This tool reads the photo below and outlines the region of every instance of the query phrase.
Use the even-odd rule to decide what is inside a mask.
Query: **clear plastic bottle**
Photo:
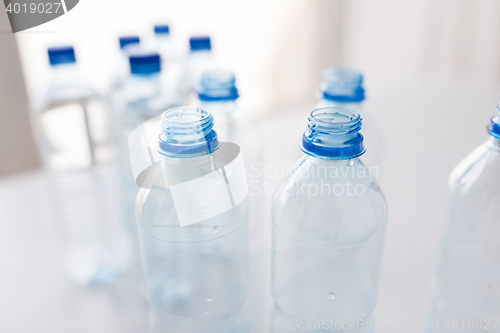
[[[232,72],[221,70],[211,70],[203,73],[200,80],[197,90],[197,104],[200,108],[208,110],[217,122],[217,133],[220,141],[235,143],[239,145],[244,155],[245,166],[248,173],[253,168],[261,168],[261,154],[262,150],[260,136],[255,126],[245,113],[238,107],[237,102],[239,95],[234,74]],[[256,204],[250,213],[256,215],[260,215],[260,206]],[[249,220],[257,222],[255,218]],[[260,184],[252,184],[257,187]],[[256,194],[251,197],[258,197]]]
[[[315,108],[334,107],[341,107],[353,110],[362,116],[363,123],[363,135],[368,142],[367,147],[369,148],[363,157],[363,161],[369,169],[371,174],[380,182],[383,177],[385,153],[385,146],[383,136],[371,114],[365,110],[363,103],[365,99],[365,91],[363,87],[363,76],[361,72],[353,69],[337,67],[330,67],[322,71],[322,81],[319,88],[319,101]],[[304,124],[296,132],[295,137],[297,142],[301,142],[302,133],[304,132]],[[297,153],[295,160],[299,158]]]
[[[139,188],[136,184],[131,168],[128,144],[129,134],[136,128],[147,121],[158,116],[163,112],[168,109],[181,105],[182,100],[179,94],[165,86],[161,79],[161,59],[158,53],[135,48],[129,51],[130,74],[125,81],[119,98],[115,101],[114,106],[116,119],[118,140],[120,149],[120,163],[123,188],[122,193],[123,208],[126,220],[131,229],[135,230],[135,202]]]
[[[500,207],[499,203],[500,193],[500,116],[493,117],[488,128],[490,138],[459,163],[451,174],[449,181],[449,197],[447,217],[439,260],[437,280],[433,290],[426,329],[427,332],[443,331],[464,332],[482,332],[486,329],[490,332],[500,332],[500,219]]]
[[[43,163],[49,174],[51,180],[55,207],[62,226],[66,248],[66,265],[71,278],[77,285],[106,284],[115,280],[119,274],[125,271],[128,265],[130,247],[129,236],[121,222],[118,199],[119,181],[117,169],[117,149],[111,143],[109,110],[101,97],[79,75],[73,47],[50,47],[48,53],[52,70],[50,83],[46,92],[34,108],[33,119],[37,140]]]
[[[249,209],[249,231],[251,236],[250,247],[251,283],[251,293],[249,301],[252,307],[253,327],[258,327],[265,314],[261,312],[265,309],[261,305],[265,296],[263,285],[267,282],[269,277],[263,274],[267,271],[265,265],[268,252],[262,242],[264,229],[263,217],[265,213],[263,209],[263,199],[260,172],[262,168],[262,150],[260,136],[254,125],[244,112],[238,107],[237,102],[239,95],[234,74],[228,71],[218,70],[212,70],[203,73],[197,90],[198,100],[197,104],[203,109],[208,110],[212,115],[217,124],[217,133],[219,141],[235,143],[240,146],[249,180],[250,190],[248,199]]]
[[[170,35],[170,26],[166,24],[158,24],[154,26],[154,36],[156,49],[160,55],[163,63],[161,64],[163,65],[170,60],[175,57],[173,41]]]
[[[146,278],[147,293],[151,306],[151,332],[191,332],[195,333],[224,332],[246,332],[248,323],[244,320],[242,311],[248,284],[248,205],[246,200],[221,213],[217,213],[227,189],[224,179],[216,176],[221,169],[216,168],[218,158],[213,153],[220,150],[216,132],[213,130],[214,120],[208,111],[192,107],[181,107],[166,111],[161,118],[158,152],[166,157],[154,165],[160,172],[150,172],[161,178],[168,184],[166,188],[141,189],[137,198],[137,211],[142,260]],[[184,225],[182,218],[191,214],[204,217],[195,223]],[[189,199],[179,201],[179,193],[188,194]],[[226,169],[224,174],[231,178],[231,172]]]
[[[113,75],[109,89],[109,95],[111,99],[115,98],[119,94],[125,80],[128,75],[129,71],[128,56],[128,49],[131,47],[139,46],[140,42],[140,38],[137,36],[120,36],[119,39],[120,51],[118,57],[116,57],[116,68]]]
[[[283,316],[274,316],[273,321],[280,321],[285,316],[285,322],[293,326],[293,320],[300,322],[321,322],[325,320],[338,323],[367,319],[376,305],[379,276],[383,245],[388,216],[385,198],[377,183],[359,157],[365,152],[363,138],[359,132],[361,127],[361,118],[356,112],[344,108],[331,107],[313,110],[307,121],[307,128],[303,136],[301,149],[305,154],[282,183],[279,192],[275,195],[272,210],[273,238],[272,290],[276,307]],[[310,332],[323,331],[314,325]]]
[[[184,61],[184,68],[178,84],[178,90],[183,96],[184,100],[189,102],[193,101],[193,95],[203,72],[213,69],[214,65],[213,60],[210,37],[206,36],[196,36],[190,38],[190,52]]]

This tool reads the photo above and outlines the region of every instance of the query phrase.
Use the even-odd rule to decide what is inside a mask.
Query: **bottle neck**
[[[237,108],[236,104],[236,100],[216,101],[201,101],[200,99],[199,103],[201,107],[210,111],[215,118],[224,117],[231,117],[235,113]]]
[[[63,85],[76,81],[81,81],[81,74],[78,67],[74,62],[69,64],[63,64],[51,66],[50,83],[52,85]]]
[[[490,137],[487,142],[488,142],[488,145],[492,148],[500,151],[500,139],[492,135],[490,135]]]
[[[218,148],[218,142],[217,133],[212,129],[214,123],[212,115],[209,111],[199,108],[189,106],[187,107],[181,107],[168,110],[163,113],[161,119],[161,130],[159,138],[159,153],[168,157],[183,158],[189,158],[206,155],[214,151]]]
[[[307,128],[303,135],[301,149],[308,155],[322,159],[339,160],[349,160],[361,156],[365,151],[363,142],[364,138],[359,132],[361,128],[361,118],[358,113],[348,109],[336,107],[318,108],[311,113],[307,120]]]
[[[130,100],[144,99],[153,97],[161,93],[161,82],[159,73],[152,74],[144,75],[139,75],[131,74],[128,79],[126,85],[125,92],[125,96]]]
[[[325,97],[321,97],[318,107],[318,108],[327,107],[340,107],[352,110],[356,112],[361,115],[365,114],[364,107],[364,99],[363,101],[351,102],[345,102],[330,100],[325,98]]]

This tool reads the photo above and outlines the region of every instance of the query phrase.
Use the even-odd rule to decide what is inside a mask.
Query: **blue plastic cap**
[[[191,52],[202,51],[207,50],[211,50],[211,46],[210,37],[206,36],[196,36],[194,37],[190,37],[190,48]]]
[[[487,128],[490,135],[494,136],[495,138],[500,139],[500,102],[497,107],[497,111],[499,112],[499,115],[496,116],[491,118],[490,123]]]
[[[157,34],[169,34],[169,25],[155,25],[154,28],[154,33]]]
[[[61,46],[59,47],[52,47],[48,48],[48,53],[50,65],[53,66],[61,64],[64,64],[75,63],[76,61],[75,55],[73,47],[69,46]]]
[[[122,49],[126,46],[132,44],[139,44],[140,42],[140,38],[137,36],[123,36],[119,37],[120,48]]]
[[[353,69],[336,67],[332,67],[324,70],[322,74],[322,82],[320,86],[320,91],[324,99],[337,102],[348,103],[359,102],[365,100],[365,91],[363,87],[363,77],[362,73]]]
[[[202,73],[200,84],[197,90],[198,97],[202,101],[231,101],[236,100],[239,96],[238,91],[235,85],[235,78],[233,73],[228,71],[214,70]]]
[[[161,66],[160,57],[157,52],[153,52],[138,50],[133,50],[129,56],[130,69],[132,74],[139,75],[146,75],[158,73],[161,71]]]

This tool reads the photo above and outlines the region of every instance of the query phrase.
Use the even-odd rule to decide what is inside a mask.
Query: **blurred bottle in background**
[[[51,69],[51,78],[45,93],[34,105],[33,119],[36,137],[43,163],[50,176],[57,215],[61,222],[66,250],[66,265],[71,278],[77,285],[104,284],[112,282],[127,268],[130,248],[129,237],[120,219],[120,212],[118,199],[119,181],[117,169],[117,150],[111,143],[109,111],[103,100],[85,81],[78,70],[74,51],[71,46],[49,48],[48,52]]]
[[[190,38],[190,51],[184,60],[183,71],[178,86],[178,90],[182,95],[186,104],[194,103],[196,98],[194,95],[197,84],[200,82],[201,74],[204,72],[214,68],[214,61],[212,53],[211,42],[210,37],[206,36],[196,36]]]
[[[175,87],[176,89],[182,74],[183,67],[181,54],[176,48],[171,35],[170,26],[166,24],[158,24],[153,26],[154,36],[153,48],[159,53],[162,62],[161,66],[162,66],[161,78],[164,83],[170,87]]]
[[[493,332],[500,332],[499,316],[500,312],[500,207],[499,203],[500,193],[500,116],[493,117],[488,128],[490,138],[459,163],[451,174],[449,182],[449,197],[447,217],[439,260],[437,280],[433,290],[426,329],[427,333],[435,331],[438,324],[439,331],[468,332],[482,332],[486,330]],[[500,105],[496,108],[500,113]]]
[[[164,64],[169,62],[171,60],[176,56],[174,47],[170,33],[170,29],[169,25],[165,24],[158,24],[154,26],[154,37],[155,47],[157,51],[160,55],[162,62],[162,67],[165,68]]]
[[[318,95],[319,101],[315,108],[334,107],[344,107],[355,111],[363,118],[363,135],[368,143],[368,148],[366,153],[363,157],[363,161],[368,167],[371,174],[380,182],[383,177],[385,146],[382,134],[371,114],[365,110],[363,103],[365,99],[365,91],[363,87],[363,76],[361,72],[352,69],[336,67],[331,67],[325,69],[322,73],[322,81],[320,85]],[[302,124],[296,131],[294,136],[296,141],[300,143],[306,126]],[[299,157],[299,150],[295,149],[295,162]]]
[[[123,86],[123,84],[129,72],[128,55],[128,50],[132,45],[139,46],[140,42],[140,38],[137,36],[123,36],[119,38],[120,51],[118,57],[116,57],[116,66],[115,71],[111,80],[109,95],[111,99],[116,98],[120,90]]]
[[[121,93],[114,104],[115,113],[120,155],[120,164],[123,189],[121,193],[124,206],[124,213],[127,224],[135,234],[135,202],[139,188],[136,184],[131,168],[128,147],[128,135],[136,128],[145,122],[159,115],[166,110],[180,105],[182,100],[179,94],[165,86],[161,79],[161,58],[157,52],[133,48],[129,52],[130,75],[125,79]]]
[[[236,143],[241,149],[245,163],[246,172],[248,176],[250,190],[248,199],[249,209],[249,231],[251,236],[250,247],[251,289],[249,302],[253,305],[253,327],[258,326],[265,314],[259,313],[265,309],[261,306],[264,298],[262,285],[268,282],[268,276],[262,275],[267,271],[264,266],[265,262],[263,256],[267,256],[266,248],[262,243],[263,238],[263,206],[262,181],[260,174],[262,159],[262,143],[258,132],[246,113],[238,107],[237,101],[239,95],[234,74],[230,71],[218,70],[213,70],[202,73],[197,90],[197,104],[201,109],[208,110],[212,115],[217,125],[217,134],[219,141],[224,142]],[[259,170],[257,174],[254,170]]]
[[[213,130],[214,120],[210,112],[194,107],[181,107],[168,110],[162,115],[159,130],[158,152],[165,157],[156,164],[149,175],[161,178],[156,183],[168,185],[141,189],[137,198],[137,211],[142,262],[145,272],[148,298],[151,305],[150,332],[189,333],[249,332],[249,324],[244,305],[248,287],[248,201],[236,194],[242,189],[235,165],[224,165],[223,143],[219,143],[217,133]]]
[[[272,288],[276,308],[272,324],[276,332],[294,331],[293,322],[321,322],[325,319],[330,323],[366,320],[371,314],[376,304],[382,251],[388,216],[385,198],[379,186],[359,157],[365,152],[363,136],[359,132],[361,128],[361,116],[352,110],[336,107],[313,110],[307,120],[307,128],[303,136],[302,146],[303,156],[280,186],[280,191],[275,195],[272,210],[273,239]],[[323,327],[313,327],[310,332],[322,331]]]

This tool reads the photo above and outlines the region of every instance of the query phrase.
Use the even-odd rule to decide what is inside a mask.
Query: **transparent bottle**
[[[161,60],[158,53],[139,49],[131,49],[129,54],[130,74],[124,82],[123,89],[119,97],[115,102],[114,107],[116,115],[117,133],[120,151],[120,161],[122,184],[122,190],[121,195],[126,223],[132,230],[136,230],[135,215],[135,202],[139,188],[136,184],[131,168],[128,144],[128,137],[133,130],[147,121],[160,115],[165,110],[181,105],[182,100],[179,94],[163,85],[161,78]]]
[[[113,74],[110,85],[109,90],[109,96],[111,99],[116,98],[120,91],[123,86],[123,84],[128,75],[129,71],[128,49],[131,47],[140,45],[140,38],[137,36],[120,36],[119,39],[120,50],[119,54],[116,58],[116,67]]]
[[[71,278],[77,285],[106,284],[115,280],[128,266],[130,246],[130,238],[121,222],[118,197],[119,184],[117,158],[117,149],[112,143],[110,132],[109,110],[103,100],[79,75],[73,47],[50,47],[48,53],[52,70],[50,83],[46,92],[34,108],[33,119],[37,140],[43,163],[50,176],[55,208],[62,227],[66,249],[66,265]]]
[[[141,189],[137,198],[137,212],[142,261],[145,273],[148,298],[151,305],[150,327],[152,332],[246,332],[248,323],[244,319],[243,306],[247,291],[248,279],[248,205],[246,200],[224,211],[218,211],[227,192],[224,178],[217,177],[222,169],[216,167],[218,158],[214,154],[220,150],[217,134],[213,129],[214,121],[209,111],[192,107],[181,107],[166,111],[161,118],[158,152],[165,157],[155,165],[159,172],[150,172],[168,184],[165,188]],[[184,217],[201,216],[200,220],[186,224]],[[231,171],[225,170],[225,174],[231,180]]]
[[[252,309],[253,327],[258,327],[264,316],[262,303],[265,296],[263,284],[268,284],[268,277],[265,273],[268,266],[264,266],[268,257],[268,249],[263,246],[262,236],[265,232],[264,219],[262,179],[261,175],[262,165],[262,149],[260,136],[256,128],[245,112],[238,107],[237,102],[239,95],[234,74],[228,71],[220,70],[212,70],[203,73],[197,91],[199,107],[210,112],[217,124],[217,133],[219,141],[234,143],[240,147],[249,181],[250,189],[248,198],[249,210],[249,232],[251,236],[250,246],[251,284],[251,294],[248,300]]]
[[[492,332],[500,332],[500,243],[498,238],[500,234],[500,207],[499,203],[500,189],[500,116],[493,117],[488,128],[490,138],[459,163],[451,174],[449,181],[449,196],[447,216],[439,259],[437,280],[432,293],[426,331],[481,332],[485,330]]]
[[[365,91],[363,87],[363,76],[361,72],[353,69],[338,67],[329,67],[322,71],[322,81],[320,85],[318,95],[319,101],[315,108],[334,107],[341,107],[353,110],[359,114],[363,121],[363,135],[367,140],[367,152],[363,157],[363,161],[368,168],[371,174],[380,182],[383,177],[385,154],[385,145],[383,136],[371,114],[365,110],[363,103],[365,99]],[[305,128],[302,124],[295,134],[296,141],[301,143],[302,134]],[[296,161],[299,157],[296,152]]]
[[[256,168],[261,169],[261,154],[262,150],[260,136],[255,126],[249,117],[238,107],[237,102],[239,94],[235,84],[235,77],[232,72],[221,70],[211,70],[203,73],[200,80],[197,90],[197,104],[200,108],[208,110],[217,122],[217,133],[219,141],[235,143],[239,145],[244,156],[247,173]],[[258,223],[257,216],[261,216],[260,205],[256,202],[250,212],[251,216],[255,214],[256,218],[249,218],[256,223]],[[251,200],[256,199],[260,196],[256,195],[251,195]],[[254,187],[260,186],[259,182],[255,182]]]
[[[171,35],[170,26],[166,24],[158,24],[154,26],[154,48],[160,55],[162,62],[162,66],[161,79],[166,85],[177,88],[177,86],[181,77],[183,69],[182,59],[181,55],[175,46],[174,42]]]
[[[163,65],[170,60],[175,57],[173,41],[170,35],[170,26],[166,24],[158,24],[154,26],[154,40],[156,48],[161,57],[163,63],[161,64]]]
[[[273,238],[272,289],[276,310],[272,321],[281,321],[292,325],[294,320],[298,322],[322,322],[326,320],[332,324],[368,319],[376,304],[379,275],[385,232],[388,216],[385,198],[377,183],[359,157],[365,152],[363,138],[360,133],[361,119],[357,112],[337,106],[313,110],[307,121],[307,128],[303,136],[302,148],[304,155],[281,184],[280,191],[275,195],[272,210]],[[310,332],[323,331],[322,327],[311,326]]]
[[[178,90],[183,96],[184,100],[188,102],[188,104],[193,101],[193,95],[203,72],[213,69],[214,63],[211,46],[211,41],[209,36],[196,36],[190,38],[190,51],[184,61],[184,68],[178,84]]]

